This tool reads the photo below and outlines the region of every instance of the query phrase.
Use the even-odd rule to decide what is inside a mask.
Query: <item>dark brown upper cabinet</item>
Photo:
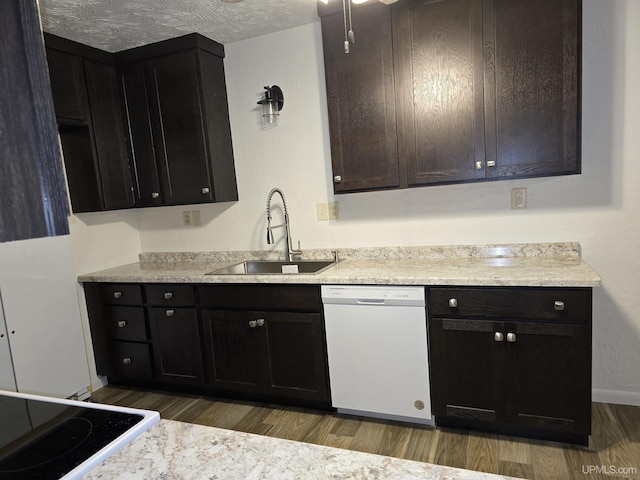
[[[482,0],[407,1],[397,5],[393,12],[395,37],[394,54],[397,70],[397,101],[400,106],[398,143],[408,186],[471,180],[484,178],[484,170],[476,170],[476,162],[484,163],[483,66],[482,37]]]
[[[138,207],[189,204],[238,200],[223,64],[224,50],[222,45],[196,34],[189,35],[113,54],[45,33],[51,84],[73,211],[77,213]]]
[[[401,0],[390,6],[374,3],[353,7],[353,28],[357,40],[348,55],[343,52],[344,22],[341,5],[317,4],[322,24],[335,193],[441,184],[580,173],[580,90],[581,0],[437,0]]]
[[[116,58],[125,110],[126,127],[131,140],[129,146],[132,169],[135,201],[137,206],[172,205],[230,201],[238,200],[223,64],[224,46],[197,34],[181,37],[117,53]]]
[[[487,167],[487,178],[498,178],[574,174],[581,172],[580,150],[581,140],[581,32],[582,0],[539,0],[534,2],[522,0],[485,0],[485,69],[487,161],[495,160],[495,168]]]
[[[115,68],[111,54],[49,34],[45,33],[50,79],[72,206],[75,213],[129,208],[133,206],[132,184],[126,147],[126,139]]]
[[[341,10],[332,13],[322,19],[322,28],[328,98],[332,161],[335,192],[345,192],[357,190],[399,188],[401,183],[398,161],[391,18],[391,9],[377,2],[366,9],[359,10],[354,16],[353,27],[357,35],[357,42],[351,45],[349,54],[344,53],[344,18]]]

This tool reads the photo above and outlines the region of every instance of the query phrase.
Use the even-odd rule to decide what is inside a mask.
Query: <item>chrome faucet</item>
[[[288,213],[286,202],[283,192],[278,188],[274,188],[268,193],[266,209],[267,207],[267,244],[273,244],[274,242],[272,230],[274,229],[283,227],[285,230],[286,239],[285,250],[285,257],[288,262],[293,262],[296,257],[300,257],[302,253],[300,249],[300,245],[298,241],[298,249],[294,250],[292,246]],[[284,223],[275,226],[271,226],[271,222],[272,218],[271,213],[271,202],[272,198],[275,193],[279,194],[282,200],[284,215]]]

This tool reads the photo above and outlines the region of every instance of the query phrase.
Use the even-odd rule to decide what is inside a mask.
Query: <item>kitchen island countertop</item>
[[[438,479],[455,480],[503,480],[513,478],[502,476],[323,446],[168,420],[162,421],[89,472],[84,478],[90,480],[117,478],[121,480],[147,478],[180,479],[202,479],[206,478],[255,480],[355,479],[434,480]]]
[[[221,275],[206,274],[246,259],[272,259],[281,252],[242,252],[142,253],[140,262],[116,267],[79,276],[79,282],[204,283],[264,283],[349,284],[473,286],[505,286],[596,287],[602,285],[601,277],[579,256],[580,246],[576,243],[552,243],[548,244],[525,244],[433,247],[404,247],[369,249],[338,249],[339,263],[317,274]],[[310,250],[304,252],[304,259],[331,258],[332,250]]]

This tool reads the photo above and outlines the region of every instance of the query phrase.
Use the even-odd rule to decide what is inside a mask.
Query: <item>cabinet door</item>
[[[533,176],[580,173],[580,120],[579,115],[580,95],[580,27],[581,9],[579,0],[485,0],[486,111],[487,159],[495,161],[495,168],[487,168],[487,177]]]
[[[509,421],[519,425],[537,427],[568,433],[588,435],[591,430],[590,420],[591,398],[590,374],[591,370],[591,342],[589,328],[584,325],[577,325],[542,323],[523,323],[506,323],[505,331],[516,334],[511,340],[503,345],[508,348],[507,377],[509,401]]]
[[[202,384],[204,379],[203,368],[203,358],[196,310],[192,308],[151,308],[149,317],[157,380],[175,383]]]
[[[431,389],[434,415],[453,418],[486,421],[504,421],[506,394],[504,387],[504,370],[506,350],[502,342],[496,342],[495,336],[496,332],[504,333],[503,323],[486,320],[473,320],[432,318],[429,322],[430,359],[432,382]]]
[[[82,59],[78,57],[62,52],[55,50],[47,49],[46,52],[56,117],[84,121],[88,121],[88,104],[83,65]]]
[[[401,162],[406,170],[408,186],[448,182],[456,182],[484,178],[484,126],[483,101],[482,0],[408,0],[394,4],[394,51],[398,116],[398,139]]]
[[[147,62],[148,76],[147,84],[150,90],[150,102],[155,135],[155,145],[162,188],[163,204],[201,203],[213,200],[213,194],[210,182],[210,171],[205,142],[205,131],[196,53],[190,51],[169,55]]]
[[[131,160],[131,172],[133,183],[135,204],[140,207],[161,205],[162,201],[156,155],[154,144],[158,139],[154,138],[154,133],[151,127],[151,119],[148,104],[148,92],[145,78],[144,67],[142,63],[119,66],[118,70],[124,105],[127,133],[129,140],[129,153]]]
[[[254,393],[260,390],[262,382],[262,368],[260,364],[261,330],[256,324],[249,322],[255,322],[262,317],[260,313],[252,312],[235,312],[211,310],[202,310],[207,361],[208,383],[211,387],[238,392],[247,392]]]
[[[387,6],[376,3],[353,10],[353,28],[357,37],[356,43],[350,45],[350,54],[344,53],[344,21],[342,12],[334,13],[322,18],[322,28],[334,185],[335,193],[352,191],[400,187],[400,179],[398,163],[391,23],[391,9]]]
[[[85,61],[85,75],[90,107],[92,128],[100,180],[103,209],[109,210],[132,207],[134,205],[132,190],[132,184],[127,153],[122,114],[115,67],[90,61]]]
[[[267,378],[266,393],[273,395],[329,403],[328,384],[328,372],[327,367],[325,337],[321,315],[317,313],[276,313],[270,312],[261,314],[265,321],[262,329],[268,357],[262,363],[267,370]]]

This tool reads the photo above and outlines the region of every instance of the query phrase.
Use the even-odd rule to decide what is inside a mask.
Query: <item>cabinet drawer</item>
[[[109,344],[110,349],[111,371],[115,377],[125,379],[130,379],[151,380],[153,376],[150,348],[148,344],[114,341]]]
[[[195,298],[194,287],[190,285],[162,284],[156,284],[152,285],[145,285],[145,291],[148,304],[156,306],[171,305],[193,306],[195,303]]]
[[[253,285],[208,285],[199,287],[200,299],[201,304],[208,307],[253,310],[304,311],[321,311],[320,287],[316,285],[274,285],[257,284]]]
[[[143,307],[115,306],[107,306],[105,309],[105,328],[108,338],[117,340],[140,341],[145,341],[149,339]]]
[[[115,305],[142,305],[142,287],[138,284],[103,284],[101,287],[101,298],[103,303]]]
[[[558,320],[582,323],[590,321],[591,317],[591,288],[547,288],[543,287],[519,288],[513,288],[473,287],[469,288],[459,287],[451,288],[429,288],[427,296],[429,316],[467,317],[484,318]]]

